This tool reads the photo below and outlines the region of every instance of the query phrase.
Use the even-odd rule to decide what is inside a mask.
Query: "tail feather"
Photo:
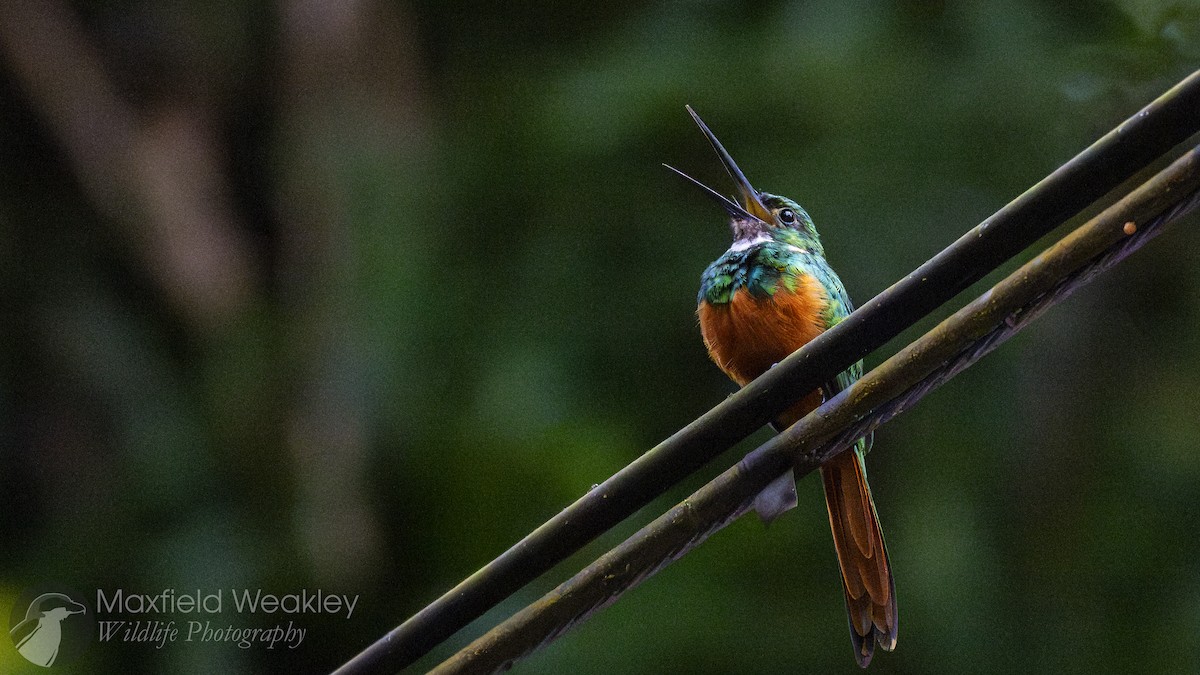
[[[842,575],[844,594],[856,660],[861,667],[866,667],[871,659],[876,645],[889,652],[896,646],[897,618],[894,585],[884,541],[872,500],[863,465],[857,451],[851,450],[843,453],[821,467],[821,471],[832,533]]]

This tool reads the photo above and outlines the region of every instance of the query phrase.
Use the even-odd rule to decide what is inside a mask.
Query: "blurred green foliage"
[[[722,171],[682,107],[694,105],[760,188],[797,198],[815,218],[832,262],[860,303],[885,288],[1195,68],[1200,59],[1200,4],[1135,0],[1090,3],[792,2],[535,3],[227,2],[12,3],[0,71],[0,374],[0,610],[30,585],[60,583],[82,591],[258,587],[283,594],[307,587],[363,596],[352,620],[302,617],[311,634],[295,652],[188,644],[94,646],[72,672],[324,672],[340,664],[568,503],[725,396],[732,387],[706,359],[693,314],[699,272],[728,245],[721,214],[658,165],[665,160],[723,189]],[[876,657],[873,672],[1191,672],[1200,667],[1199,487],[1200,238],[1185,225],[1132,259],[878,434],[869,465],[897,579],[901,625],[898,651]],[[812,479],[801,484],[801,507],[770,528],[742,521],[519,668],[524,672],[851,672],[854,668],[820,489]],[[102,81],[49,78],[58,57],[93,62]],[[517,609],[574,570],[566,566],[488,616]],[[39,14],[77,28],[65,42],[41,41]],[[632,521],[573,559],[577,567],[633,530]],[[23,65],[14,46],[23,33],[45,51]],[[467,642],[462,634],[419,664],[429,667]],[[718,467],[669,493],[679,499]],[[0,645],[0,666],[16,668],[15,653]]]

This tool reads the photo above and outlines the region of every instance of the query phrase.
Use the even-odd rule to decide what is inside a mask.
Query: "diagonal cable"
[[[751,509],[755,496],[770,482],[794,465],[797,478],[812,471],[866,433],[898,415],[1031,323],[1034,319],[1159,234],[1164,227],[1192,212],[1200,203],[1200,148],[1196,148],[1067,236],[788,429],[748,454],[744,459],[575,576],[497,626],[433,670],[437,674],[499,671],[559,636],[675,560]]]
[[[410,664],[512,594],[657,497],[721,453],[759,429],[794,402],[794,391],[811,391],[879,347],[1150,164],[1200,129],[1200,70],[1176,85],[979,225],[816,339],[606,480],[463,581],[366,648],[336,671],[338,675],[392,673]]]

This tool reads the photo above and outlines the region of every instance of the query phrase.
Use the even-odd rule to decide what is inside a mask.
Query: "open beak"
[[[735,220],[754,221],[761,220],[750,213],[739,204],[711,188],[689,175],[672,166],[664,163],[664,167],[672,171],[700,189],[708,196],[715,201]]]
[[[743,212],[765,223],[771,222],[772,217],[770,211],[763,203],[758,193],[753,187],[730,155],[709,128],[692,108],[687,104],[686,109],[704,134],[718,155],[735,184],[742,201],[741,208]]]

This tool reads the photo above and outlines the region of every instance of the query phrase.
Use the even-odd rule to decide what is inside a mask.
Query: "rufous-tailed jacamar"
[[[697,309],[702,336],[711,359],[741,387],[846,317],[853,309],[843,283],[828,264],[813,221],[801,206],[788,198],[756,191],[705,123],[690,107],[686,108],[714,148],[736,186],[738,196],[731,200],[677,170],[719,203],[729,215],[734,243],[702,273]],[[896,645],[897,619],[894,585],[884,541],[866,475],[865,458],[873,438],[868,436],[820,467],[828,513],[840,568],[856,660],[863,668],[870,662],[876,644],[889,652]],[[777,429],[786,428],[862,376],[861,361],[784,412],[774,423]],[[766,489],[755,502],[756,511],[768,521],[797,504],[793,474],[791,470]]]

